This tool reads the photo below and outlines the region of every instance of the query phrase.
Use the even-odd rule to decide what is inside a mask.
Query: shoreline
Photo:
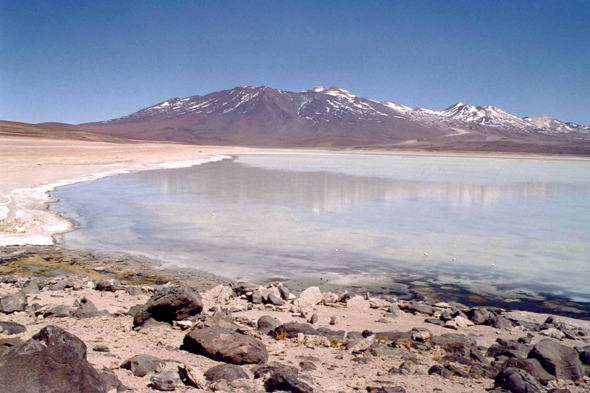
[[[10,161],[10,148],[20,149],[15,156],[16,164],[4,163],[7,167],[0,177],[0,247],[15,245],[50,245],[55,244],[54,236],[74,230],[76,225],[70,220],[49,209],[50,204],[56,201],[49,195],[58,188],[79,183],[94,181],[107,177],[149,170],[183,168],[226,159],[242,148],[216,148],[176,144],[148,143],[129,145],[120,145],[113,143],[68,141],[71,147],[66,143],[39,139],[31,141],[23,147],[19,138],[1,138],[7,141],[6,154]],[[51,152],[44,157],[31,157],[41,148],[46,148]],[[24,179],[19,176],[21,171],[33,172],[35,179]],[[71,156],[67,155],[69,148],[77,149]],[[8,183],[3,189],[1,183]],[[106,153],[111,156],[100,157]],[[100,156],[96,155],[98,148]]]
[[[349,154],[431,156],[462,157],[466,158],[527,159],[541,160],[545,159],[566,160],[575,159],[587,162],[586,158],[545,157],[517,155],[507,155],[495,156],[484,154],[401,151],[375,151],[311,149],[252,149],[226,148],[224,152],[219,152],[223,147],[210,147],[211,151],[203,154],[204,146],[188,146],[192,149],[199,151],[199,159],[187,160],[171,160],[169,156],[164,162],[141,164],[135,163],[126,165],[116,164],[99,165],[94,171],[81,177],[64,179],[45,185],[34,187],[13,189],[8,195],[9,201],[0,201],[0,208],[16,204],[7,214],[16,217],[14,228],[17,232],[22,224],[26,232],[9,234],[0,231],[0,251],[11,249],[18,252],[13,246],[18,247],[26,254],[37,246],[53,247],[53,250],[43,250],[37,253],[42,256],[54,253],[87,253],[86,260],[93,259],[87,255],[125,255],[124,260],[136,260],[132,265],[136,272],[147,269],[160,280],[185,274],[190,278],[201,278],[210,274],[195,268],[188,268],[153,259],[149,257],[119,252],[105,252],[98,250],[67,250],[58,243],[55,236],[75,230],[77,223],[49,209],[51,203],[57,202],[48,194],[57,188],[88,181],[95,181],[106,177],[142,171],[188,167],[230,158],[235,154]],[[402,278],[403,274],[395,274],[395,284],[397,288],[406,287],[405,292],[386,292],[379,288],[380,284],[368,285],[343,284],[332,287],[324,283],[308,281],[293,284],[298,290],[311,285],[319,285],[328,290],[345,289],[358,293],[369,290],[380,295],[399,296],[403,298],[423,300],[432,296],[442,301],[452,300],[465,302],[471,305],[499,305],[513,309],[531,310],[535,312],[552,312],[557,315],[590,318],[590,305],[580,302],[569,301],[566,297],[548,296],[541,300],[522,297],[516,303],[510,299],[470,290],[465,287],[430,283],[426,285],[414,285],[415,278]],[[215,277],[211,279],[211,283],[232,282],[232,278]],[[121,279],[128,277],[130,272],[112,276]],[[273,279],[259,280],[258,284],[269,284]],[[105,166],[116,166],[104,172]],[[2,230],[2,219],[0,215],[0,230]],[[3,252],[0,257],[8,255]]]

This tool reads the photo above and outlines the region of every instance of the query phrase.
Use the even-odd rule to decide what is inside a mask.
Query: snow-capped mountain
[[[466,104],[460,102],[440,112],[438,115],[447,121],[452,122],[473,123],[488,127],[492,127],[500,129],[511,129],[530,132],[534,131],[534,126],[522,119],[492,106],[477,106]]]
[[[196,95],[184,98],[173,98],[123,117],[102,122],[82,124],[78,128],[146,139],[170,140],[199,143],[233,144],[259,146],[334,146],[391,145],[408,141],[420,141],[467,134],[473,139],[478,135],[505,137],[513,135],[526,136],[590,136],[590,127],[543,117],[528,117],[523,119],[492,106],[475,106],[460,102],[442,111],[437,111],[421,108],[411,108],[395,102],[380,102],[359,96],[338,87],[317,87],[299,92],[290,92],[263,86],[244,86],[200,96]]]
[[[540,116],[532,116],[530,117],[525,117],[524,120],[530,123],[538,132],[550,134],[569,133],[575,132],[580,133],[590,133],[590,126],[585,126],[574,123],[568,122],[567,123],[550,117]]]

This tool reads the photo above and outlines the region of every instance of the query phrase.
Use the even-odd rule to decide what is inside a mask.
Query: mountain
[[[466,149],[478,150],[477,143],[496,144],[500,151],[515,144],[538,144],[571,143],[579,140],[590,141],[590,127],[543,117],[520,118],[495,107],[468,105],[460,102],[442,111],[408,107],[395,102],[380,102],[359,96],[338,87],[317,87],[299,92],[290,92],[262,86],[244,86],[200,96],[196,95],[184,98],[173,98],[123,117],[75,126],[84,130],[128,136],[139,139],[165,140],[204,144],[236,145],[270,147],[386,147],[443,146],[464,144]]]
[[[550,134],[569,133],[573,133],[590,134],[590,126],[585,126],[570,122],[563,122],[559,120],[549,117],[539,116],[541,117],[534,116],[530,117],[525,117],[524,120],[532,124],[538,131],[538,132]]]
[[[171,140],[195,143],[232,144],[255,146],[348,146],[397,143],[408,139],[437,137],[452,132],[443,130],[439,127],[412,121],[390,105],[361,97],[336,87],[319,87],[296,93],[260,86],[245,86],[201,96],[171,99],[123,117],[106,121],[80,125],[83,129],[149,139]]]

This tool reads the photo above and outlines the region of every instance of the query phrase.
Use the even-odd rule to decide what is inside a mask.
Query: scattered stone
[[[297,368],[283,364],[279,362],[271,362],[271,363],[259,365],[252,370],[256,379],[267,379],[271,376],[277,371],[281,370],[285,373],[288,373],[296,377],[298,376],[298,372]]]
[[[120,284],[119,280],[114,279],[111,279],[107,280],[101,280],[96,283],[96,285],[95,289],[99,291],[104,291],[115,292],[118,290],[122,289],[121,282]]]
[[[513,393],[539,393],[543,392],[543,389],[539,382],[530,374],[523,370],[510,367],[501,371],[496,378],[496,387],[500,387],[508,390]]]
[[[330,319],[330,320],[329,324],[332,325],[336,325],[336,324],[338,320],[339,319],[335,316],[332,316]]]
[[[15,294],[4,297],[0,299],[0,312],[5,313],[10,313],[18,311],[25,311],[27,304],[27,299],[26,295],[22,292],[18,292]]]
[[[257,325],[259,330],[265,334],[267,334],[276,329],[279,324],[276,319],[268,315],[264,315],[259,318],[258,319]]]
[[[518,341],[512,340],[497,339],[495,344],[489,347],[487,352],[487,356],[492,357],[498,358],[501,356],[512,358],[518,357],[519,358],[526,358],[533,346],[519,343]]]
[[[141,287],[135,286],[130,286],[126,288],[126,293],[131,296],[139,296],[143,294]]]
[[[313,324],[317,324],[319,321],[319,317],[318,315],[314,313],[309,320],[309,323]]]
[[[249,379],[248,375],[238,366],[233,364],[224,364],[222,365],[215,366],[206,371],[204,375],[207,380],[212,382],[216,382],[221,380],[225,380],[230,383],[238,379]]]
[[[286,338],[289,339],[296,338],[298,334],[311,335],[319,335],[318,331],[309,324],[295,323],[287,323],[279,326],[269,333],[270,336],[276,339],[282,339]]]
[[[561,331],[555,328],[548,328],[548,329],[540,331],[539,334],[542,335],[560,340],[564,339],[566,335]]]
[[[103,344],[98,344],[93,347],[93,351],[98,352],[106,353],[110,352],[110,351],[109,347]]]
[[[214,360],[222,361],[234,364],[251,364],[266,363],[268,356],[265,345],[259,340],[253,337],[240,334],[225,328],[213,327],[207,327],[202,329],[189,332],[184,339],[183,348],[190,352],[206,356]]]
[[[383,299],[377,298],[369,298],[369,299],[370,308],[377,309],[388,309],[391,305],[391,303]]]
[[[106,386],[106,392],[111,393],[115,392],[122,393],[130,390],[124,385],[122,383],[117,377],[112,370],[105,369],[100,371],[99,370],[99,375],[104,382]]]
[[[445,326],[445,321],[441,320],[442,319],[430,318],[426,318],[425,321],[427,323],[429,323],[440,326]]]
[[[534,346],[528,357],[538,359],[543,368],[550,374],[560,379],[578,381],[582,379],[584,375],[584,369],[579,357],[578,353],[575,349],[559,344],[556,340],[544,339]]]
[[[231,298],[233,297],[234,293],[233,289],[231,287],[221,284],[218,285],[206,293],[207,298],[214,302],[218,304],[228,304]]]
[[[51,291],[61,291],[68,287],[68,282],[64,281],[62,281],[55,283],[56,284],[49,285],[48,289]]]
[[[107,388],[104,381],[86,359],[86,345],[77,337],[56,326],[47,326],[25,343],[19,346],[4,356],[0,358],[0,384],[3,393],[42,392],[96,393],[105,393]]]
[[[134,318],[134,326],[142,326],[145,322],[151,318],[157,321],[170,323],[173,321],[185,320],[191,316],[201,313],[203,308],[203,304],[198,293],[194,289],[183,286],[172,286],[164,289],[149,299],[140,312],[137,313]]]
[[[6,338],[0,339],[0,357],[3,356],[10,351],[15,347],[20,345],[24,342],[18,338],[14,337],[8,337],[10,338]]]
[[[251,295],[251,302],[254,304],[262,304],[263,301],[261,293],[257,290],[254,290]]]
[[[37,282],[33,280],[30,280],[25,284],[21,290],[22,293],[29,294],[38,293],[40,290],[39,286]]]
[[[109,314],[107,310],[99,311],[97,307],[89,300],[85,297],[84,297],[74,303],[74,307],[78,307],[73,313],[74,318],[90,318],[100,316],[104,316]]]
[[[1,276],[0,279],[0,283],[11,284],[16,284],[18,281],[18,277],[13,275],[8,275],[10,276]]]
[[[180,380],[179,376],[177,372],[172,370],[169,370],[156,375],[150,378],[151,382],[150,386],[156,390],[165,391],[174,391],[176,387],[180,384]]]
[[[453,320],[458,328],[466,328],[474,325],[474,323],[468,319],[460,316],[456,316]]]
[[[522,358],[516,357],[506,360],[502,368],[506,368],[510,367],[523,370],[527,372],[533,376],[536,380],[540,381],[542,385],[547,385],[551,381],[557,379],[545,370],[537,359],[527,358]]]
[[[26,331],[26,327],[22,325],[14,322],[8,321],[4,322],[0,321],[0,332],[1,332],[6,335],[13,335],[22,333]]]
[[[348,309],[361,312],[364,311],[368,310],[370,307],[370,301],[360,296],[355,296],[347,300],[346,305],[347,309]]]
[[[304,308],[310,307],[318,304],[322,299],[322,293],[318,287],[309,287],[300,293],[299,297],[295,300],[293,304],[297,307]]]
[[[497,314],[492,325],[493,326],[498,329],[511,329],[514,325],[511,321],[502,316],[498,315]]]
[[[313,362],[309,361],[301,361],[299,364],[300,369],[303,371],[315,371],[317,368],[315,364]]]
[[[401,387],[376,387],[368,386],[366,389],[368,393],[406,393],[405,389]]]
[[[586,365],[590,365],[590,346],[586,346],[580,349],[579,350],[579,356],[582,363]]]
[[[197,369],[184,364],[184,365],[178,367],[178,373],[182,381],[185,385],[193,387],[199,389],[203,389],[203,390],[207,388],[208,384],[205,378],[201,372]]]
[[[279,283],[277,287],[279,290],[281,298],[286,301],[290,299],[290,292],[289,288],[284,285],[283,283]]]
[[[424,328],[414,328],[414,329],[410,331],[412,340],[422,342],[426,341],[431,339],[432,335],[432,334],[428,329]]]
[[[420,304],[416,301],[412,301],[408,303],[403,303],[399,305],[399,308],[405,311],[407,311],[416,314],[418,313],[428,315],[430,316],[434,314],[434,310],[431,306],[424,304]]]
[[[284,300],[281,297],[274,294],[269,294],[268,299],[268,303],[278,306],[281,306],[285,304]]]
[[[132,374],[138,377],[143,377],[149,373],[154,372],[161,371],[165,365],[165,361],[153,356],[149,355],[142,354],[140,355],[136,355],[122,363],[120,367],[124,369],[130,370]]]
[[[269,379],[267,379],[264,385],[267,391],[267,392],[282,391],[297,393],[313,393],[312,387],[300,380],[292,373],[283,368],[277,368],[272,374]]]
[[[72,316],[74,312],[70,307],[63,305],[59,305],[48,310],[43,313],[43,317],[46,318],[65,318],[70,317]]]

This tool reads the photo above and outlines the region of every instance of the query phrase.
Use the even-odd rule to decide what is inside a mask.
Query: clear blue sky
[[[394,101],[410,106],[441,110],[459,101],[479,105],[493,105],[519,116],[544,115],[590,125],[590,0],[514,1],[441,1],[285,1],[132,1],[0,0],[0,119],[29,122],[57,121],[78,123],[119,117],[170,98],[204,94],[243,85],[263,85],[297,92],[318,85],[335,85],[359,95],[381,101]]]

